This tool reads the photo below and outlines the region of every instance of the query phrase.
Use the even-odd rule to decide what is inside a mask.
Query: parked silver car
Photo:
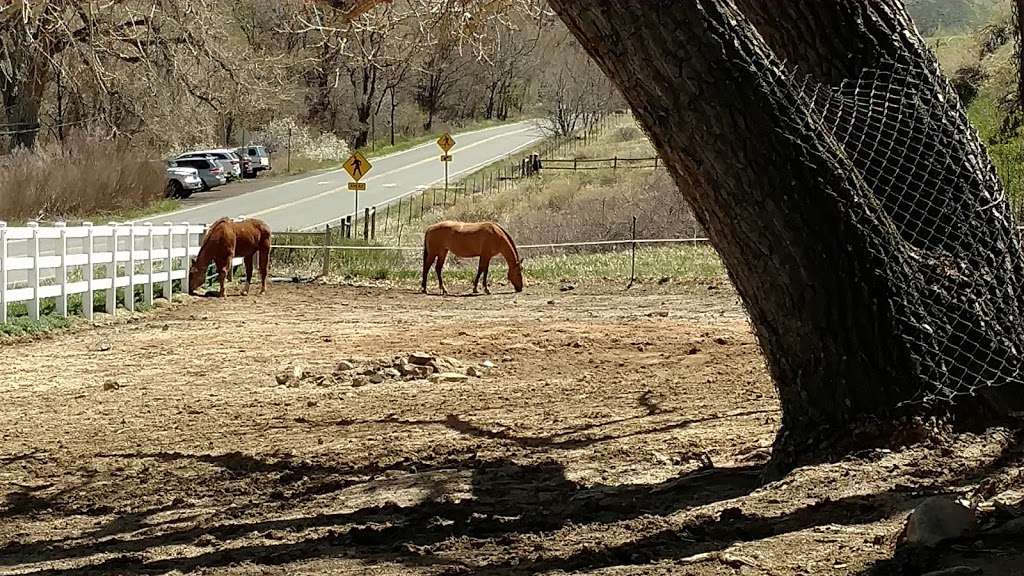
[[[235,154],[241,158],[242,162],[243,175],[247,177],[253,177],[257,176],[259,172],[271,169],[270,157],[266,150],[263,146],[253,145],[248,146],[235,149]]]
[[[197,169],[189,167],[175,166],[167,166],[165,170],[168,178],[168,182],[166,190],[167,197],[184,199],[189,197],[195,192],[203,189],[203,181],[200,177]]]
[[[213,157],[186,157],[172,160],[170,164],[173,167],[183,167],[196,169],[203,183],[203,189],[208,190],[223,185],[228,181],[223,167],[217,163]]]
[[[242,177],[241,159],[231,150],[225,149],[211,149],[213,150],[190,151],[178,156],[179,159],[210,157],[214,159],[225,171],[225,176],[230,180]]]

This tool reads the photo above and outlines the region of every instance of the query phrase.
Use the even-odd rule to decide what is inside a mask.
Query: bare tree
[[[586,127],[598,117],[600,113],[607,111],[614,97],[614,87],[605,75],[579,47],[572,38],[567,35],[554,42],[548,53],[558,55],[549,60],[541,82],[541,97],[547,122],[546,129],[552,134],[558,136],[569,136]]]

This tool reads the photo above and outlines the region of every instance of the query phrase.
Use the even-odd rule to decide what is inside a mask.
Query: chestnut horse
[[[447,294],[442,278],[442,270],[449,251],[462,258],[479,257],[478,271],[474,283],[473,294],[477,293],[481,276],[483,280],[484,293],[489,293],[487,276],[491,259],[500,253],[508,265],[508,278],[517,293],[523,289],[522,262],[515,244],[510,236],[504,229],[494,222],[468,223],[449,221],[444,221],[428,227],[424,236],[423,267],[421,288],[423,293],[427,293],[427,278],[430,267],[436,262],[436,274],[442,294]]]
[[[204,282],[207,268],[211,261],[215,262],[220,287],[219,296],[225,297],[225,279],[231,281],[232,260],[239,256],[243,258],[246,270],[246,284],[242,294],[247,294],[250,286],[253,272],[253,258],[258,252],[261,281],[260,294],[265,294],[271,245],[271,230],[265,222],[257,219],[247,219],[236,222],[228,218],[220,218],[209,226],[203,238],[200,250],[189,272],[189,295],[194,294],[196,289]]]

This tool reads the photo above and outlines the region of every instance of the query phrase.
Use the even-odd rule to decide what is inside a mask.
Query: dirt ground
[[[972,491],[984,477],[1006,479],[1019,469],[1019,451],[1012,435],[1000,431],[958,436],[897,451],[874,451],[796,471],[766,486],[759,477],[780,418],[778,402],[742,310],[728,286],[668,284],[623,291],[617,286],[586,285],[565,293],[555,285],[479,298],[422,296],[403,288],[276,284],[267,296],[199,299],[130,322],[2,347],[0,445],[0,574],[489,574],[712,575],[919,574],[918,566],[973,564],[987,574],[1024,574],[1020,541],[987,537],[947,547],[914,564],[893,555],[893,543],[909,510],[931,493]],[[472,364],[490,361],[496,366],[465,382],[385,381],[356,387],[334,372],[339,361],[387,362],[418,350]],[[275,376],[299,366],[305,377],[281,386]]]

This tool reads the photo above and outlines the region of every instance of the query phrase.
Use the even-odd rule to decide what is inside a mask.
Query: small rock
[[[336,370],[338,372],[345,372],[353,370],[355,366],[351,361],[343,360],[337,363]]]
[[[212,547],[217,546],[221,543],[216,537],[210,534],[204,534],[199,537],[195,541],[197,545],[207,547]]]
[[[304,371],[302,367],[298,365],[291,368],[291,379],[297,381],[301,380],[304,375]]]
[[[566,292],[571,291],[576,289],[576,287],[573,283],[566,282],[561,285],[560,290],[562,292]]]
[[[547,303],[549,305],[553,305],[555,304],[555,300],[548,300]]]
[[[688,355],[694,355],[699,353],[700,349],[696,347],[691,347],[687,352]]]
[[[370,383],[377,384],[381,383],[385,381],[385,376],[379,373],[374,373],[368,376]]]
[[[414,352],[409,355],[408,359],[408,363],[419,366],[425,366],[434,360],[434,356],[421,352]]]
[[[477,378],[481,378],[484,374],[481,369],[474,366],[470,366],[466,371],[466,375],[470,377]]]
[[[490,360],[485,360],[480,364],[483,368],[490,369],[495,368],[495,364]]]
[[[422,366],[410,364],[405,364],[400,371],[404,377],[405,376],[415,378],[425,378],[434,372],[434,368],[430,366]]]
[[[118,381],[114,380],[104,381],[103,388],[104,391],[111,391],[119,389],[120,385]]]
[[[976,516],[973,510],[955,501],[950,496],[937,496],[928,499],[921,503],[909,516],[904,532],[907,543],[917,546],[926,546],[931,547],[948,540],[960,538],[974,532],[976,528]]]
[[[105,340],[100,340],[93,348],[93,350],[99,352],[105,352],[111,350],[112,346],[109,341]]]
[[[383,373],[386,378],[392,379],[396,379],[402,376],[401,372],[395,368],[387,368]]]
[[[168,331],[170,327],[169,324],[164,324],[162,327],[162,331]]]
[[[443,372],[445,373],[432,374],[429,379],[432,383],[449,382],[462,382],[467,381],[469,377],[467,375],[455,372]]]
[[[313,407],[317,406],[318,402],[315,400],[308,400],[307,403],[307,407]]]
[[[290,374],[287,372],[281,372],[277,374],[276,373],[275,378],[277,384],[282,385],[286,384],[290,378]]]
[[[725,338],[723,337],[719,337],[714,339],[714,343],[721,345],[726,345],[730,342]]]
[[[352,383],[351,383],[353,387],[361,387],[370,384],[370,379],[366,376],[357,376],[352,379]]]
[[[666,277],[661,277],[658,282],[658,284],[666,284],[671,281],[670,277],[664,276]]]
[[[584,347],[584,343],[580,340],[576,340],[570,345],[574,348],[582,348]]]
[[[513,360],[512,356],[508,355],[502,357],[502,362],[509,362],[513,361]]]

